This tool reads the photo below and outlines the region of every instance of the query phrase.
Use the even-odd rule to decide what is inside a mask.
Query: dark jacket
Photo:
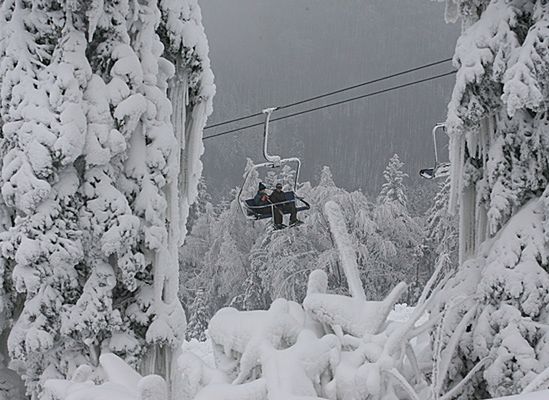
[[[279,191],[274,190],[271,194],[269,198],[272,203],[277,203],[284,202],[287,200],[283,191],[277,192]]]
[[[262,191],[258,191],[254,198],[254,201],[255,205],[264,205],[269,203],[269,197],[266,192]]]

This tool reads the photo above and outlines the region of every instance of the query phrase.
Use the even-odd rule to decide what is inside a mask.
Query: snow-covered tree
[[[205,332],[207,328],[209,320],[205,295],[205,291],[199,288],[195,293],[193,302],[189,308],[188,312],[189,316],[185,339],[190,340],[193,338],[202,341],[206,340]]]
[[[462,19],[463,31],[456,48],[454,62],[458,70],[455,86],[449,106],[447,124],[450,137],[450,152],[452,184],[449,204],[454,211],[459,205],[459,256],[461,264],[456,274],[447,284],[439,305],[445,315],[438,329],[439,355],[453,354],[449,378],[439,383],[436,389],[441,394],[476,367],[468,384],[460,387],[461,398],[476,399],[517,393],[533,387],[547,387],[547,380],[537,378],[548,367],[546,330],[540,328],[548,323],[546,309],[549,304],[549,290],[547,226],[547,179],[549,175],[547,101],[549,61],[546,47],[549,5],[545,1],[529,0],[512,1],[494,0],[476,1],[448,0],[448,20]]]
[[[83,92],[91,71],[85,55],[86,42],[81,30],[82,16],[75,16],[69,8],[64,18],[60,18],[58,7],[54,2],[45,2],[35,7],[26,2],[3,2],[2,7],[2,35],[1,39],[2,77],[2,139],[5,152],[2,171],[2,193],[5,203],[15,216],[12,225],[0,236],[0,246],[4,259],[14,263],[13,280],[16,290],[25,295],[25,304],[10,333],[8,344],[11,356],[26,363],[27,389],[36,396],[38,378],[44,374],[54,376],[64,372],[74,357],[74,345],[70,339],[61,340],[59,333],[62,327],[62,305],[72,304],[79,294],[79,286],[77,266],[83,261],[83,248],[78,220],[79,199],[77,171],[73,164],[82,153],[86,128],[86,121],[83,105]]]
[[[219,310],[211,320],[208,329],[215,358],[215,367],[207,365],[196,355],[190,352],[183,354],[179,361],[185,376],[182,391],[183,399],[208,400],[227,398],[272,400],[295,399],[373,399],[424,398],[428,388],[419,367],[416,350],[411,343],[418,344],[417,338],[411,341],[425,326],[412,329],[424,311],[423,307],[418,308],[407,322],[394,324],[386,320],[389,312],[407,286],[401,283],[382,301],[365,302],[365,294],[361,285],[351,237],[346,230],[342,208],[333,201],[327,201],[325,210],[337,247],[352,297],[327,292],[328,278],[324,270],[315,270],[309,274],[305,300],[301,303],[279,298],[272,302],[268,310],[240,311],[230,307]]]
[[[206,263],[205,255],[209,252],[213,243],[214,234],[218,216],[216,214],[213,205],[207,204],[202,214],[198,215],[190,233],[186,237],[184,245],[180,248],[180,284],[179,295],[182,303],[188,306],[192,303],[193,294],[195,290],[201,287],[201,284],[197,278],[205,267]]]
[[[253,310],[266,309],[271,300],[266,293],[266,291],[263,286],[262,273],[266,266],[265,261],[266,252],[261,250],[255,251],[252,249],[250,256],[250,268],[247,274],[245,285],[245,291],[242,296],[241,301],[241,308],[244,310]]]
[[[249,266],[249,258],[252,247],[256,241],[265,231],[263,224],[250,222],[245,219],[241,212],[237,198],[230,202],[229,207],[224,210],[216,217],[212,217],[213,209],[201,216],[182,249],[184,263],[181,264],[182,274],[189,277],[188,282],[182,282],[183,285],[204,289],[208,300],[208,315],[212,315],[218,309],[231,303],[236,296],[240,298],[235,300],[238,304],[245,290],[245,283],[248,276]],[[192,294],[186,301],[188,305],[192,301]]]
[[[195,200],[200,172],[201,138],[214,91],[200,12],[196,1],[57,1],[31,1],[9,0],[0,4],[0,114],[1,122],[0,151],[2,155],[0,231],[1,273],[12,275],[3,281],[12,282],[23,304],[7,339],[10,356],[22,365],[29,395],[36,398],[45,379],[70,375],[77,364],[85,362],[97,365],[100,354],[111,349],[145,372],[157,372],[169,377],[170,352],[181,340],[186,319],[177,298],[178,247],[183,238],[189,205]],[[152,361],[165,357],[165,365],[157,369]],[[5,301],[7,317],[14,302]]]
[[[209,311],[211,315],[221,307],[229,305],[242,310],[265,309],[275,298],[282,297],[295,301],[303,301],[307,277],[310,272],[319,268],[326,271],[331,289],[345,295],[347,291],[335,241],[324,212],[324,206],[329,201],[334,201],[340,206],[356,252],[355,256],[368,299],[380,300],[400,279],[412,284],[417,280],[416,267],[420,256],[423,234],[420,226],[398,202],[388,201],[379,205],[372,203],[361,191],[349,192],[337,187],[328,166],[320,171],[318,184],[313,186],[309,183],[303,184],[297,192],[311,204],[311,209],[299,216],[307,222],[298,228],[275,233],[268,229],[269,221],[252,222],[244,220],[235,198],[218,217],[206,212],[201,215],[182,249],[181,270],[181,297],[186,305],[192,304],[194,290],[204,287],[208,293]],[[250,197],[255,191],[260,176],[256,176],[247,193]],[[422,277],[420,283],[424,284],[428,277]],[[406,192],[403,185],[402,194]]]
[[[430,260],[435,262],[429,266],[432,274],[434,264],[444,263],[443,271],[449,272],[457,266],[457,258],[458,248],[457,231],[458,227],[456,215],[451,213],[448,207],[450,186],[450,179],[447,179],[439,184],[439,190],[435,196],[433,205],[426,213],[426,240],[428,249],[435,257]]]
[[[413,288],[419,285],[418,263],[422,254],[423,230],[419,220],[411,216],[407,207],[407,198],[404,180],[407,176],[402,170],[403,164],[396,153],[390,160],[384,172],[384,177],[386,181],[383,185],[374,207],[370,214],[362,217],[363,242],[367,243],[368,254],[364,265],[365,277],[369,281],[365,286],[373,289],[375,299],[384,297],[393,286],[395,282],[405,281]]]
[[[188,218],[187,219],[187,231],[190,232],[192,228],[195,224],[200,216],[206,213],[208,208],[212,206],[212,198],[208,191],[208,189],[204,178],[202,177],[198,183],[198,191],[197,196],[194,203],[191,205]]]
[[[289,164],[285,164],[280,170],[272,170],[268,171],[263,183],[270,188],[274,188],[277,183],[281,183],[285,190],[295,190],[294,185],[295,181],[295,177],[296,171]]]
[[[404,163],[400,161],[398,154],[394,154],[389,161],[383,173],[385,181],[382,186],[378,199],[378,201],[382,203],[387,201],[399,203],[402,207],[407,207],[407,197],[405,191],[404,179],[408,177],[402,170]]]

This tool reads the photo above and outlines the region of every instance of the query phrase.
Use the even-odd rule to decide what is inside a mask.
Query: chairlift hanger
[[[449,175],[450,163],[446,162],[441,163],[438,158],[437,135],[438,131],[447,134],[446,129],[446,125],[443,123],[438,123],[432,128],[432,133],[434,148],[434,166],[430,168],[425,168],[420,170],[419,173],[420,176],[426,179],[440,178]]]
[[[253,165],[246,174],[238,195],[239,204],[242,212],[245,217],[250,220],[257,220],[269,218],[274,218],[274,207],[290,203],[296,204],[296,209],[298,213],[310,209],[310,205],[302,198],[296,195],[295,191],[297,190],[301,165],[301,160],[296,157],[282,158],[277,155],[272,155],[268,153],[269,124],[272,113],[278,108],[276,107],[263,109],[262,111],[265,116],[263,142],[263,155],[266,161],[260,164]],[[249,180],[253,172],[261,168],[279,168],[284,165],[294,162],[297,166],[292,190],[285,192],[286,201],[274,204],[266,205],[255,205],[254,199],[243,199],[243,190],[249,186]],[[297,206],[298,201],[303,205]]]

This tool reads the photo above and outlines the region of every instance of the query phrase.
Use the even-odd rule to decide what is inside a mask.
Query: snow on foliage
[[[239,311],[233,308],[224,308],[217,312],[210,321],[208,331],[215,357],[215,367],[209,365],[191,352],[185,351],[178,360],[183,376],[183,400],[214,399],[267,400],[300,399],[377,399],[420,398],[418,393],[428,393],[429,385],[419,366],[412,340],[425,358],[425,336],[421,341],[417,339],[428,326],[418,324],[418,320],[424,315],[426,294],[418,307],[405,322],[388,322],[387,316],[407,286],[403,283],[397,285],[388,297],[378,302],[368,301],[358,279],[358,266],[349,251],[354,240],[348,233],[340,206],[333,202],[328,202],[325,209],[332,233],[335,237],[347,282],[354,286],[353,297],[328,293],[328,276],[324,270],[311,271],[303,304],[278,297],[267,310]],[[437,293],[433,279],[425,293]]]
[[[453,300],[439,299],[439,303],[444,305],[444,316],[440,328],[443,352],[453,346],[456,350],[456,357],[452,359],[453,380],[467,373],[472,363],[479,363],[483,359],[489,359],[482,375],[472,382],[465,392],[469,398],[481,398],[488,395],[499,396],[520,393],[542,372],[548,368],[545,330],[540,331],[547,322],[544,304],[549,295],[549,277],[543,266],[547,261],[547,248],[543,231],[545,217],[543,200],[535,199],[524,206],[495,237],[483,245],[478,256],[467,261],[445,287],[444,296]],[[459,331],[458,326],[464,320],[468,329]],[[539,386],[547,385],[546,381]]]
[[[331,229],[325,209],[327,202],[336,203],[341,211],[341,222],[335,225],[348,230],[349,250],[345,261],[358,265],[360,282],[356,281],[359,287],[364,287],[369,300],[381,300],[401,279],[414,287],[416,278],[415,270],[420,267],[421,246],[424,236],[420,221],[411,215],[406,208],[391,202],[374,203],[360,191],[348,192],[335,185],[328,167],[323,167],[318,184],[305,183],[297,190],[311,205],[311,210],[298,214],[305,224],[282,232],[272,232],[267,228],[271,221],[250,222],[243,218],[236,198],[218,210],[206,202],[181,250],[181,273],[183,277],[180,295],[184,304],[191,308],[197,292],[203,290],[208,305],[206,313],[209,319],[220,308],[228,306],[243,310],[267,309],[274,298],[282,297],[300,303],[305,299],[308,273],[318,268],[327,271],[330,290],[340,294],[348,294],[343,271],[345,265],[339,257],[336,229]],[[283,169],[267,176],[270,183],[292,181],[292,171]],[[255,193],[260,179],[257,175],[252,186],[243,190],[251,198]]]
[[[45,389],[41,398],[45,400],[109,400],[114,398],[122,400],[168,400],[168,390],[167,385],[163,378],[157,375],[148,375],[143,377],[121,359],[111,353],[106,353],[99,358],[99,367],[94,370],[87,365],[83,365],[76,369],[70,380],[48,380],[45,385]],[[94,384],[94,379],[100,376],[106,381],[101,384]]]
[[[439,189],[435,197],[432,207],[427,211],[426,234],[429,246],[433,248],[436,258],[435,264],[444,264],[443,270],[449,272],[457,267],[458,242],[457,238],[458,234],[457,229],[458,227],[456,215],[451,213],[448,208],[450,185],[450,179],[446,177],[445,181],[439,184]]]
[[[186,342],[179,358],[176,384],[178,398],[199,400],[232,399],[236,400],[307,399],[355,399],[359,398],[386,399],[429,399],[431,392],[428,388],[416,393],[415,388],[426,385],[424,380],[411,378],[413,374],[404,376],[399,372],[401,367],[407,371],[406,365],[390,360],[397,355],[387,349],[396,350],[406,331],[415,326],[420,327],[426,320],[413,308],[397,305],[386,321],[387,327],[381,335],[365,335],[362,341],[350,336],[341,339],[331,333],[322,335],[322,329],[315,332],[303,326],[294,343],[276,351],[267,341],[261,348],[262,356],[258,361],[263,368],[260,377],[241,384],[231,383],[228,374],[213,366],[215,362],[211,358],[211,342]],[[117,356],[107,353],[100,357],[99,366],[94,369],[85,364],[77,368],[70,379],[47,380],[43,400],[110,400],[114,398],[125,400],[168,400],[167,384],[160,376],[152,375],[143,377]],[[495,399],[500,400],[544,400],[548,392],[528,392],[521,395]],[[415,362],[413,352],[421,353],[426,340],[407,340],[406,356]],[[322,271],[314,271],[309,289],[313,291],[321,279]],[[317,394],[324,386],[327,390],[322,398]],[[372,359],[384,360],[373,364]],[[257,331],[252,325],[247,328]],[[390,368],[396,364],[399,368]],[[98,379],[104,383],[95,383]]]
[[[398,154],[394,154],[387,165],[383,173],[385,181],[382,186],[379,196],[379,202],[396,202],[405,207],[407,204],[407,198],[403,180],[408,176],[401,170],[404,164],[399,160]]]
[[[193,302],[189,308],[188,315],[189,315],[187,328],[186,331],[186,336],[188,340],[195,338],[203,342],[206,338],[205,333],[208,324],[207,307],[204,290],[200,289],[195,293],[195,297]]]
[[[68,377],[79,363],[97,364],[102,351],[115,351],[134,366],[152,372],[154,356],[178,345],[183,338],[186,318],[177,297],[179,244],[183,241],[189,205],[195,200],[200,167],[202,133],[215,91],[208,56],[208,48],[197,0],[179,1],[47,1],[33,2],[7,0],[0,7],[0,88],[1,134],[0,270],[3,280],[13,285],[23,304],[20,313],[12,315],[14,294],[1,292],[3,315],[0,328],[6,333],[9,355],[23,370],[28,394],[36,399],[45,379]]]
[[[444,391],[467,375],[473,376],[461,390],[461,399],[478,399],[519,393],[534,384],[538,390],[549,386],[545,373],[548,367],[546,354],[546,309],[549,304],[548,244],[547,223],[548,132],[547,107],[548,58],[545,41],[547,37],[547,2],[534,0],[447,0],[447,20],[462,20],[463,32],[457,43],[454,64],[458,69],[456,83],[448,109],[447,125],[450,138],[451,181],[450,208],[454,212],[459,206],[459,258],[461,266],[447,284],[437,306],[444,316],[436,330],[438,341],[436,353],[442,356],[444,370],[451,372],[446,380],[438,379],[437,390]],[[450,360],[444,353],[457,354]]]
[[[401,398],[417,399],[426,398],[432,393],[432,386],[419,364],[420,358],[423,362],[431,356],[429,337],[423,334],[431,327],[431,323],[424,324],[420,320],[430,302],[429,295],[436,296],[441,285],[435,286],[436,277],[430,281],[416,309],[403,322],[388,322],[389,313],[406,287],[404,283],[398,284],[387,298],[379,302],[364,301],[364,294],[354,293],[355,297],[327,293],[328,276],[322,269],[311,272],[303,305],[280,298],[274,301],[269,310],[241,311],[231,308],[222,309],[211,319],[208,331],[215,354],[215,369],[190,352],[181,354],[179,363],[183,373],[183,400],[214,399],[267,400],[300,399],[326,399],[341,400],[364,399],[395,400]],[[338,206],[329,202],[326,208],[332,228],[338,224],[337,234],[342,261],[349,256],[345,253],[352,238],[341,229]],[[350,261],[344,270],[348,283],[358,276],[358,265]]]
[[[334,201],[329,201],[325,204],[324,211],[329,222],[331,231],[338,250],[340,255],[342,267],[348,279],[347,285],[352,296],[361,300],[365,300],[364,291],[360,277],[354,248],[353,248],[351,239],[348,234],[346,227],[345,220],[340,207]]]
[[[504,397],[500,398],[495,398],[492,400],[543,400],[549,397],[549,391],[538,391],[540,392],[529,393],[520,395]]]

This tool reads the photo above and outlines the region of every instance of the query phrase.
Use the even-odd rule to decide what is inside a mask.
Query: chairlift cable
[[[364,82],[322,94],[309,98],[304,99],[278,107],[278,110],[289,108],[336,94],[355,89],[364,86],[379,82],[396,77],[441,64],[452,60],[452,58],[447,58],[442,60],[437,61],[426,64],[388,75]],[[253,114],[215,123],[204,128],[206,130],[244,120],[263,115],[259,112]]]
[[[278,121],[312,112],[319,110],[346,103],[370,97],[376,95],[404,88],[417,84],[437,79],[455,74],[457,70],[453,70],[448,72],[399,85],[357,96],[351,98],[338,101],[297,112],[273,119],[271,122]],[[264,125],[264,123],[260,122],[229,130],[203,137],[203,140],[211,139],[236,132],[246,130],[255,127]]]

